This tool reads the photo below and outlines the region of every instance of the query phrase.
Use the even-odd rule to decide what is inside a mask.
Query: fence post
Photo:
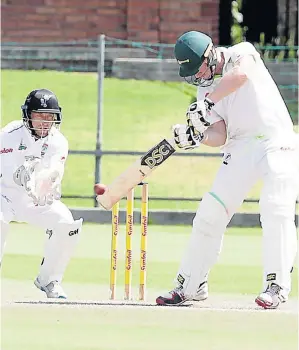
[[[102,137],[103,115],[103,92],[104,74],[105,52],[105,36],[106,35],[102,34],[98,36],[98,60],[97,64],[98,80],[98,98],[97,121],[97,127],[96,146],[96,150],[98,153],[95,160],[95,183],[101,183],[101,161],[102,153],[101,155],[102,149]],[[95,199],[94,206],[96,207],[99,205]]]

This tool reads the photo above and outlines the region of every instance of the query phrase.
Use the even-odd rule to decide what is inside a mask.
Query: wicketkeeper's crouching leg
[[[82,226],[82,218],[69,223],[59,223],[55,225],[55,228],[47,230],[47,234],[44,252],[44,257],[41,264],[39,274],[35,281],[35,285],[46,293],[49,298],[67,298],[60,284],[62,280],[64,273],[79,239]]]
[[[1,243],[0,264],[1,266],[2,259],[4,254],[4,250],[8,233],[9,229],[9,224],[4,221],[1,214],[3,213],[0,213],[0,218],[1,228],[0,226],[1,234],[0,232],[1,239]]]
[[[35,285],[40,289],[45,292],[48,298],[67,298],[61,286],[62,279],[67,266],[72,256],[79,239],[82,226],[83,219],[74,220],[71,211],[60,201],[55,201],[51,206],[31,206],[24,209],[23,213],[24,219],[21,220],[40,227],[47,231],[43,257],[39,273],[35,281]]]

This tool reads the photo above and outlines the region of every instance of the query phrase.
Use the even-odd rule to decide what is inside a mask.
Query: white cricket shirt
[[[272,138],[285,138],[294,134],[292,121],[286,106],[277,86],[261,58],[260,55],[253,45],[247,42],[243,42],[227,49],[220,47],[215,49],[223,54],[225,59],[223,70],[223,76],[233,68],[234,63],[244,56],[249,55],[253,57],[255,61],[254,69],[247,72],[248,79],[243,86],[217,103],[214,107],[211,117],[212,122],[223,119],[226,123],[228,136],[229,139],[234,139],[251,137],[271,139]],[[206,88],[198,87],[198,98],[202,100],[209,91],[210,93],[222,78],[216,79],[212,86]]]
[[[1,161],[1,191],[6,188],[25,191],[25,189],[16,184],[13,179],[13,174],[26,160],[34,157],[41,159],[42,164],[49,166],[57,162],[64,165],[66,159],[68,154],[68,142],[61,132],[54,127],[52,127],[47,137],[36,140],[27,129],[23,123],[23,121],[13,121],[5,126],[1,131],[1,141],[0,145]]]

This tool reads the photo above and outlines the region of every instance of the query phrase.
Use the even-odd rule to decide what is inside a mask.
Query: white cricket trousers
[[[226,148],[222,163],[210,191],[204,195],[194,219],[191,236],[177,275],[177,281],[183,285],[185,294],[190,297],[194,296],[200,283],[206,280],[211,267],[215,264],[221,251],[223,236],[229,221],[241,205],[248,192],[258,180],[262,180],[263,184],[259,203],[260,207],[260,216],[263,233],[263,289],[270,282],[278,283],[288,293],[291,287],[291,277],[290,272],[295,259],[297,248],[297,242],[295,220],[295,204],[299,189],[299,155],[297,139],[287,145],[278,146],[275,142],[260,140],[236,140]],[[244,252],[246,249],[246,242],[244,238]]]
[[[61,281],[65,270],[76,245],[78,241],[82,225],[82,219],[74,220],[70,210],[60,201],[54,201],[52,205],[40,206],[35,206],[30,198],[25,194],[20,196],[20,191],[10,190],[6,190],[2,188],[1,199],[1,212],[0,216],[1,226],[1,262],[4,253],[4,249],[9,229],[9,223],[12,221],[29,223],[51,233],[45,236],[45,248],[38,278],[42,286],[46,286],[50,282],[55,280],[59,282]]]

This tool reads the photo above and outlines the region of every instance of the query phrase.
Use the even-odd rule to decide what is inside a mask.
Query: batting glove
[[[182,149],[187,150],[193,149],[199,147],[200,143],[203,139],[204,135],[200,133],[196,133],[193,127],[192,127],[185,125],[179,124],[173,125],[174,140],[177,146]]]
[[[212,101],[207,98],[204,100],[198,101],[191,104],[188,109],[186,114],[188,127],[189,126],[193,126],[195,130],[201,134],[210,126],[210,124],[207,119],[207,115],[211,110],[214,105]]]

